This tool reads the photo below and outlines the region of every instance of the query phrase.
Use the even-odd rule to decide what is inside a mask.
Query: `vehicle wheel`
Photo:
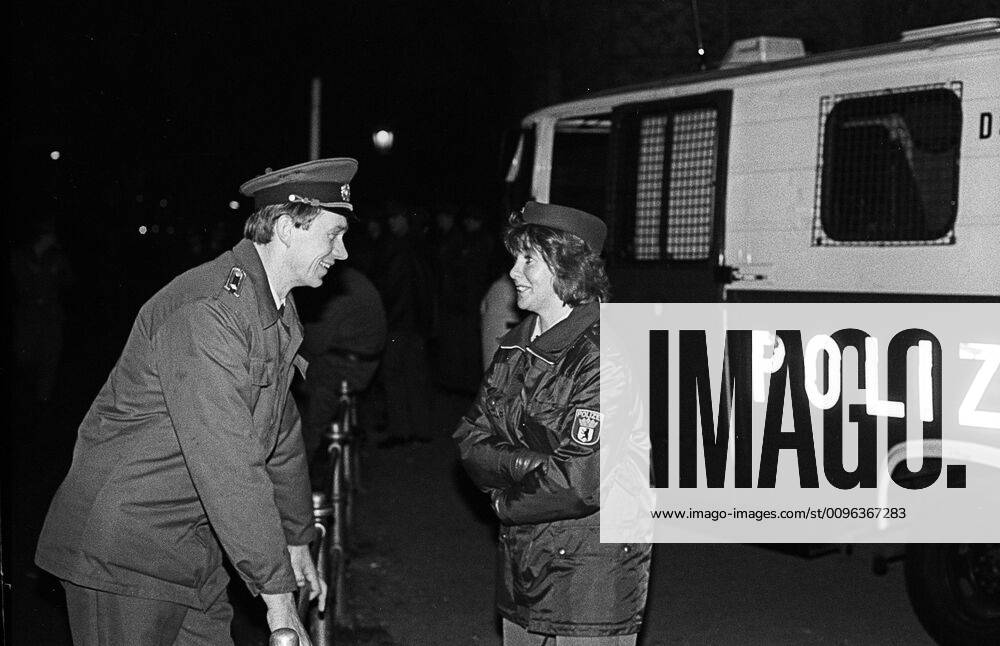
[[[942,646],[961,645],[1000,644],[1000,544],[909,544],[907,548],[905,574],[908,596],[920,622],[932,637]]]

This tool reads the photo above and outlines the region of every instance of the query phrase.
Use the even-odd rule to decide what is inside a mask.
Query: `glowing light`
[[[55,161],[60,159],[61,155],[60,151],[56,150],[53,150],[50,154],[50,158]]]
[[[145,225],[141,225],[140,227],[139,225],[138,231],[140,235],[145,235],[148,231],[147,227]]]
[[[238,210],[239,206],[239,202],[235,200],[233,200],[229,202],[229,208],[232,210]]]
[[[378,151],[384,153],[388,152],[392,148],[394,141],[394,133],[385,129],[379,130],[372,135],[373,144]]]
[[[699,48],[698,51],[699,56],[703,56],[705,55],[705,51],[704,48]]]

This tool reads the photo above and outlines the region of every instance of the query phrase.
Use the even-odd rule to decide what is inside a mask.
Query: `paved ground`
[[[401,645],[436,644],[498,644],[492,594],[495,524],[482,495],[472,487],[456,462],[449,434],[466,403],[460,398],[442,398],[438,415],[449,422],[440,424],[437,439],[431,444],[413,445],[371,452],[368,462],[368,489],[363,498],[358,528],[367,543],[375,548],[368,555],[358,558],[354,568],[356,593],[366,600],[358,615],[364,625],[380,624]],[[455,412],[450,418],[444,413]]]

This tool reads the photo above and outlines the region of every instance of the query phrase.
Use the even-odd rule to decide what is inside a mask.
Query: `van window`
[[[639,126],[639,150],[634,227],[632,245],[634,260],[705,260],[711,251],[715,205],[715,183],[718,143],[718,111],[714,108],[697,108],[662,114],[650,114],[642,117]]]
[[[957,211],[958,171],[961,125],[961,83],[927,86],[864,94],[823,97],[821,104],[821,143],[819,151],[817,204],[812,244],[851,246],[954,243],[953,228]]]
[[[593,214],[604,219],[607,205],[606,186],[607,182],[609,143],[611,125],[610,114],[594,117],[561,119],[557,123],[554,137],[549,202],[573,207]]]

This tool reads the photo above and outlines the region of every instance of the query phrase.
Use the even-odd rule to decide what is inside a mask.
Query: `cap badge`
[[[341,198],[346,202],[350,202],[351,193],[349,184],[343,184],[340,188]]]

